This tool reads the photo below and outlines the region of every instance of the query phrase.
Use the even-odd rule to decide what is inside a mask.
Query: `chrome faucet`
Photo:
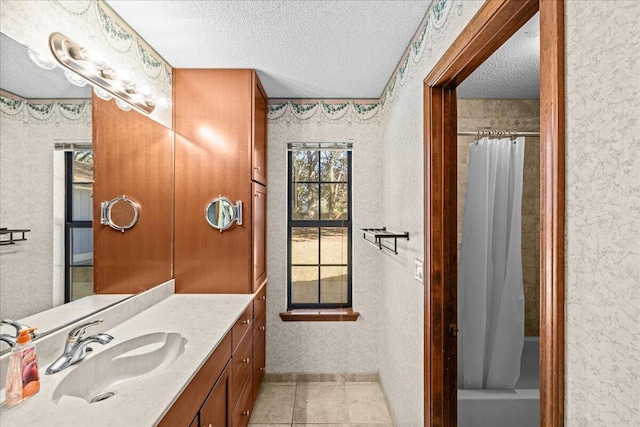
[[[99,343],[103,345],[107,344],[114,339],[110,334],[100,333],[83,338],[84,333],[86,329],[92,326],[98,325],[103,323],[103,319],[99,319],[79,326],[70,331],[66,340],[65,347],[62,355],[47,368],[46,374],[53,374],[61,371],[72,365],[81,361],[89,355],[93,350],[88,345],[95,342]]]
[[[0,323],[1,323],[9,325],[15,328],[16,329],[16,333],[15,337],[17,338],[19,334],[20,330],[27,329],[31,328],[29,326],[19,322],[11,320],[12,319],[4,319],[0,321]],[[30,332],[32,339],[36,338],[36,336],[34,332]],[[10,337],[10,335],[4,334],[2,335],[5,335]],[[14,343],[15,345],[15,340]]]
[[[0,341],[2,341],[8,344],[10,348],[11,347],[15,347],[17,342],[17,338],[7,334],[0,334]]]

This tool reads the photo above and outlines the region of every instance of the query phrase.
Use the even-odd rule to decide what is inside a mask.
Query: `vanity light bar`
[[[142,95],[136,91],[134,87],[128,87],[121,82],[116,77],[116,72],[107,65],[93,63],[87,56],[84,48],[78,45],[61,33],[55,32],[49,36],[49,42],[51,51],[55,59],[65,68],[79,75],[95,85],[105,90],[114,96],[131,105],[144,114],[150,114],[155,108],[155,102],[147,99]]]

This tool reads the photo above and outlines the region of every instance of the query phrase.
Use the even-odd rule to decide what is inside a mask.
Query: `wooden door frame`
[[[457,392],[456,339],[450,329],[457,323],[456,293],[457,281],[457,119],[456,87],[536,13],[540,11],[540,129],[541,161],[540,300],[541,311],[540,332],[540,402],[542,426],[561,427],[564,423],[564,191],[564,0],[488,0],[480,9],[424,81],[425,213],[425,255],[429,267],[428,281],[425,287],[425,426],[456,426]]]

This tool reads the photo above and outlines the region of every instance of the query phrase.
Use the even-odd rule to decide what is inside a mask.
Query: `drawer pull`
[[[265,370],[266,372],[266,367],[262,367],[260,368],[259,369],[259,370],[264,372]]]
[[[250,411],[248,410],[241,413],[243,414],[241,415],[249,417],[250,413]]]
[[[264,331],[266,330],[266,326],[261,326],[260,325],[259,330]]]
[[[266,298],[266,296],[262,296],[258,298],[261,300],[265,300]]]
[[[242,359],[242,363],[249,364],[250,362],[250,358],[244,358],[246,359]]]
[[[245,320],[244,321],[243,319],[242,324],[248,325],[252,322],[248,319]]]

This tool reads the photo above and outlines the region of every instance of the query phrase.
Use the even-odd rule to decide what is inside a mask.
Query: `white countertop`
[[[54,390],[62,379],[77,367],[73,366],[57,374],[45,375],[46,366],[40,366],[41,389],[39,393],[13,407],[2,406],[0,416],[1,427],[26,426],[120,426],[125,427],[152,426],[158,423],[177,399],[253,298],[253,294],[177,294],[169,297],[108,331],[95,329],[92,333],[107,332],[116,339],[106,346],[98,344],[92,345],[94,352],[87,360],[105,349],[110,345],[153,332],[177,332],[187,339],[184,353],[169,366],[144,377],[119,385],[117,394],[109,399],[91,404],[80,398],[64,397],[57,404],[53,402]],[[61,341],[60,351],[65,345]]]

